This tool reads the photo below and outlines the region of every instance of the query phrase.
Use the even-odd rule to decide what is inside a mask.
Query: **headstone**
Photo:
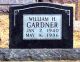
[[[11,7],[10,10],[10,34],[9,32],[10,40],[9,47],[12,48],[73,48],[73,9],[74,8],[70,7],[59,5],[48,3],[33,3],[35,4],[31,4],[22,6]]]

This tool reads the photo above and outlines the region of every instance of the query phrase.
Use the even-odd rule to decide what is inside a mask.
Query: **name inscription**
[[[23,40],[36,39],[46,39],[44,40],[49,39],[55,39],[53,40],[58,39],[56,40],[61,39],[62,39],[62,15],[60,14],[24,14],[23,17]]]

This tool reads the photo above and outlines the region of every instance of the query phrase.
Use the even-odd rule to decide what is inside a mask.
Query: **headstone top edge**
[[[73,8],[72,6],[67,6],[63,4],[58,4],[47,2],[38,2],[34,3],[25,4],[17,5],[12,5],[9,7],[16,7],[14,8],[22,6],[20,7],[23,7],[29,5],[42,6],[46,6],[47,4],[47,6],[52,5],[60,6],[64,7]],[[54,6],[49,6],[52,7]],[[37,5],[37,4],[38,4],[39,5]],[[41,5],[41,4],[42,4],[43,5]]]

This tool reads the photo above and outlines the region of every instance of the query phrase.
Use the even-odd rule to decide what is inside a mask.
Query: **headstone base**
[[[0,49],[0,60],[2,60],[6,61],[4,60],[9,61],[13,61],[11,60],[18,61],[23,61],[28,60],[26,61],[37,60],[41,60],[39,61],[44,60],[80,60],[80,49]]]

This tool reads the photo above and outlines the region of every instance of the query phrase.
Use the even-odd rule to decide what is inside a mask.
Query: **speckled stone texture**
[[[9,61],[13,60],[18,61],[22,61],[29,60],[27,61],[32,60],[41,60],[39,61],[44,60],[80,60],[80,49],[0,49],[0,60],[4,60]]]
[[[0,13],[3,12],[9,12],[9,7],[13,6],[17,6],[29,4],[34,3],[37,1],[35,0],[0,0]]]

